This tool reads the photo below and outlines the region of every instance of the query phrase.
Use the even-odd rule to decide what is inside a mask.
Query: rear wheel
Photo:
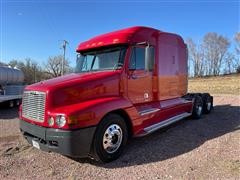
[[[195,119],[200,119],[203,111],[203,103],[202,99],[199,95],[195,95],[194,97],[194,101],[192,113],[192,117]]]
[[[14,107],[14,101],[12,100],[11,99],[8,103],[9,107],[12,108]]]
[[[127,141],[128,135],[127,127],[125,122],[123,118],[120,116],[116,114],[109,114],[101,121],[97,128],[93,142],[93,151],[94,155],[93,155],[97,160],[101,160],[103,162],[108,162],[112,161],[116,159],[120,156]]]
[[[18,106],[20,105],[20,100],[18,99],[16,100],[15,101],[15,105]]]
[[[203,93],[205,94],[202,94],[203,106],[203,113],[208,114],[210,113],[213,107],[213,104],[211,96],[207,93]]]

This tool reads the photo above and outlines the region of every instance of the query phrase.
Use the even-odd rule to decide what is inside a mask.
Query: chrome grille
[[[22,108],[22,116],[31,120],[38,122],[43,122],[44,120],[45,109],[46,93],[37,91],[26,91],[23,93]]]

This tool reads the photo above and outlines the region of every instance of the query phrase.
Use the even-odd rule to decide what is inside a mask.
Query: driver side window
[[[132,51],[129,63],[129,70],[145,70],[148,66],[148,70],[151,71],[153,71],[154,67],[155,55],[154,47],[152,46],[150,46],[150,51],[148,63],[146,67],[145,62],[146,64],[145,55],[145,47],[136,47],[132,48]]]
[[[132,50],[131,59],[130,57],[129,65],[129,69],[132,70],[144,70],[145,68],[145,48],[141,47],[134,47]]]

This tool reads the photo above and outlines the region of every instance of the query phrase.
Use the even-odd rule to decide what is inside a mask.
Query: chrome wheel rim
[[[200,116],[202,112],[202,106],[198,106],[197,109],[197,114]]]
[[[113,153],[117,151],[121,145],[123,136],[122,130],[120,126],[116,124],[113,124],[109,126],[106,130],[103,137],[103,146],[104,150],[108,153]]]
[[[20,102],[18,101],[16,101],[16,105],[19,106],[20,104]]]
[[[9,102],[9,106],[10,108],[14,107],[14,102],[12,101]]]
[[[207,110],[209,111],[211,108],[211,102],[208,102],[207,105]]]

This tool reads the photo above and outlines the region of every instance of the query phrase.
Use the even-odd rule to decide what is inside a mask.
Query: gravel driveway
[[[123,155],[116,161],[106,164],[102,164],[86,159],[71,159],[55,153],[47,153],[36,149],[28,145],[19,132],[18,126],[17,109],[0,109],[0,179],[99,179],[196,179],[240,179],[240,96],[214,96],[214,111],[209,115],[205,115],[199,120],[195,120],[187,119],[177,123],[163,130],[158,131],[146,137],[132,139],[128,144]]]

